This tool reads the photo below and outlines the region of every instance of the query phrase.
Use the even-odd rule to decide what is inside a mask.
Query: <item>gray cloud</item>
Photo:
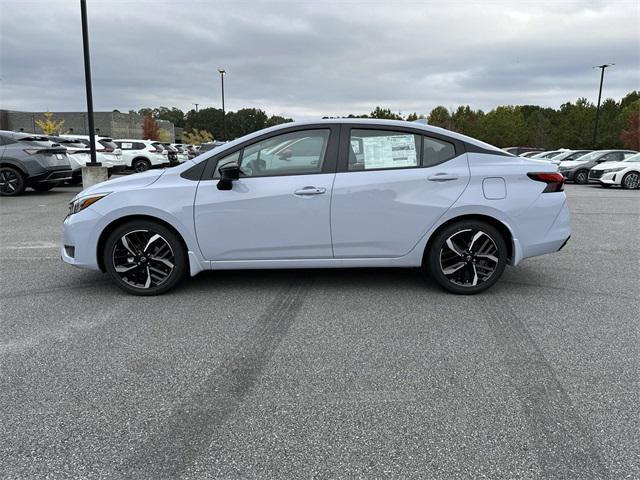
[[[218,66],[226,67],[227,108],[260,107],[271,113],[303,118],[368,112],[378,104],[397,111],[426,113],[439,103],[451,108],[462,103],[487,110],[499,104],[530,103],[555,107],[583,96],[595,101],[599,77],[592,65],[611,61],[617,64],[607,72],[604,96],[618,98],[640,86],[640,4],[636,1],[540,2],[496,1],[486,2],[322,1],[218,2],[188,1],[89,1],[89,8],[95,109],[105,110],[164,105],[190,109],[195,101],[203,106],[220,106]],[[82,110],[85,105],[79,5],[75,0],[35,1],[2,0],[0,23],[1,42],[0,105],[4,108],[28,110]]]

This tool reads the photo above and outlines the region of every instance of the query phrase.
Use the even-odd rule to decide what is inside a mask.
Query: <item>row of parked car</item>
[[[629,189],[640,189],[640,155],[637,151],[627,150],[581,150],[559,149],[550,151],[544,151],[534,150],[518,153],[522,157],[549,161],[558,165],[559,171],[568,180],[578,184],[597,183],[606,188],[616,185]],[[523,147],[514,147],[505,150],[516,153],[513,149]]]
[[[82,181],[82,169],[90,160],[90,137],[86,135],[44,135],[0,130],[0,195],[4,196],[19,195],[28,187],[38,191],[47,191],[54,187],[65,183],[76,184]],[[131,139],[114,139],[102,136],[95,136],[96,152],[96,161],[108,169],[109,175],[128,169],[139,172],[150,169],[176,165],[198,155],[200,147],[186,144],[172,144],[149,140]]]

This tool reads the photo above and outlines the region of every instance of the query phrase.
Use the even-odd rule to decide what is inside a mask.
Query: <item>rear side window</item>
[[[120,147],[114,142],[110,140],[101,139],[97,142],[99,143],[108,150],[114,150]]]
[[[434,166],[444,162],[456,156],[454,145],[448,142],[428,137],[423,137],[422,165],[426,167]]]
[[[377,130],[351,129],[350,148],[348,166],[348,171],[417,167],[419,163],[418,156],[420,141],[418,136],[410,133]]]

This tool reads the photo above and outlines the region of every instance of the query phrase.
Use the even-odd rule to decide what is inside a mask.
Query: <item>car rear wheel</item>
[[[580,184],[586,184],[588,181],[588,171],[586,170],[579,170],[579,171],[575,173],[574,180],[575,183]]]
[[[426,266],[433,279],[446,290],[458,294],[474,294],[485,290],[497,282],[505,268],[507,260],[507,245],[501,234],[491,225],[482,221],[470,220],[458,222],[447,227],[435,236],[427,256]]]
[[[143,172],[150,169],[151,168],[151,164],[147,159],[139,158],[140,159],[135,159],[132,163],[132,167],[134,171],[139,172]]]
[[[623,178],[621,183],[624,189],[636,189],[640,188],[640,173],[636,172],[628,172]]]
[[[147,296],[161,294],[171,289],[180,281],[187,271],[187,258],[185,250],[181,241],[173,231],[161,224],[151,221],[132,221],[122,225],[114,230],[107,239],[103,253],[103,258],[106,271],[115,283],[122,289],[130,294]]]
[[[25,180],[23,174],[18,170],[14,168],[6,166],[0,167],[0,196],[16,196],[22,194],[25,189]]]

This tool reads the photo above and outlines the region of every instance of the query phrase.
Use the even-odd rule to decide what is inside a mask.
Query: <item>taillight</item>
[[[114,149],[109,147],[105,147],[99,151],[102,151],[100,152],[110,153],[114,152]]]
[[[527,173],[528,177],[535,181],[546,183],[547,185],[543,191],[543,193],[556,192],[562,192],[564,184],[565,178],[561,173],[555,172],[542,172],[538,173]]]

